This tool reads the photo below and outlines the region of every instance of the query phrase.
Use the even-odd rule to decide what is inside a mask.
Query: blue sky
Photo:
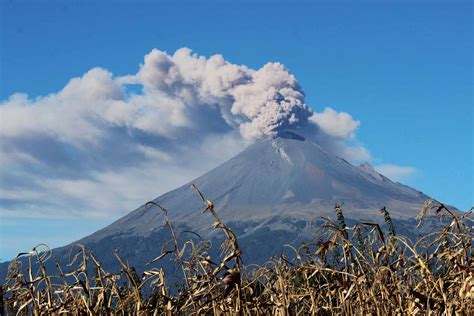
[[[172,55],[178,48],[187,47],[203,57],[221,53],[228,62],[258,70],[268,62],[282,62],[295,77],[306,94],[306,103],[319,113],[328,106],[339,112],[347,112],[354,120],[361,121],[355,137],[347,141],[367,149],[372,164],[399,175],[400,181],[461,209],[466,209],[473,205],[474,188],[473,175],[473,49],[472,2],[432,1],[337,2],[333,1],[289,2],[215,2],[183,3],[140,1],[103,1],[99,3],[68,1],[2,1],[1,6],[0,101],[3,105],[15,93],[25,93],[32,102],[38,97],[61,91],[71,78],[82,76],[94,67],[102,67],[117,77],[137,73],[145,55],[155,48]],[[94,231],[122,215],[136,202],[152,198],[212,166],[212,160],[177,176],[174,182],[147,192],[143,197],[136,191],[127,203],[104,204],[104,208],[112,205],[116,212],[83,216],[74,207],[85,207],[78,196],[70,205],[72,216],[33,213],[0,213],[1,245],[0,258],[5,259],[40,242],[47,242],[52,246],[62,245]],[[2,191],[14,186],[19,188],[18,195],[23,192],[14,173],[4,171],[1,180]],[[12,210],[20,209],[6,197],[0,202]],[[53,157],[46,141],[40,147]],[[27,207],[42,208],[32,202]],[[130,92],[135,92],[133,85],[129,85]],[[73,173],[63,179],[71,180]]]

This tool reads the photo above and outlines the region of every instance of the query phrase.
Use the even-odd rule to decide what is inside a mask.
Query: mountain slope
[[[233,158],[191,182],[165,194],[153,200],[168,210],[169,217],[178,231],[193,231],[219,245],[223,237],[218,230],[210,229],[214,220],[209,213],[203,213],[204,208],[201,200],[191,187],[194,183],[214,205],[217,212],[224,223],[233,230],[237,237],[247,263],[260,263],[285,250],[284,244],[299,244],[303,239],[310,238],[310,233],[316,229],[315,223],[321,223],[321,216],[334,218],[334,205],[342,202],[347,224],[351,225],[357,220],[383,223],[383,217],[379,211],[381,207],[386,206],[399,233],[413,234],[414,219],[428,196],[407,186],[393,182],[377,172],[368,164],[356,167],[344,160],[327,153],[317,145],[293,133],[287,133],[281,137],[263,140],[255,143]],[[108,271],[119,271],[121,268],[113,254],[117,250],[139,273],[146,263],[160,254],[161,248],[171,237],[170,232],[164,227],[160,211],[155,208],[146,209],[142,206],[101,230],[72,244],[53,251],[55,259],[48,262],[48,269],[55,269],[54,263],[59,261],[63,267],[69,262],[69,254],[74,244],[80,243],[93,252]],[[169,257],[160,263],[169,274],[175,271],[174,262]],[[5,276],[7,263],[0,264],[0,278]],[[218,255],[219,249],[215,247],[209,250],[211,254]]]
[[[263,140],[255,143],[238,155],[202,176],[177,189],[158,197],[155,201],[167,209],[171,220],[176,223],[182,223],[194,230],[205,234],[209,229],[211,217],[201,214],[202,204],[196,193],[190,188],[193,182],[215,206],[223,221],[230,223],[252,222],[261,226],[277,217],[309,221],[321,216],[332,216],[334,203],[344,203],[345,212],[349,218],[356,219],[367,218],[371,220],[381,207],[386,206],[394,218],[405,219],[414,218],[428,196],[407,186],[393,182],[376,172],[370,165],[366,164],[356,167],[344,160],[327,153],[317,145],[295,134],[289,133],[284,137]],[[84,239],[84,241],[97,241],[107,236],[119,234],[146,236],[161,224],[159,220],[151,221],[156,214],[156,210],[146,210],[141,207],[102,230]]]

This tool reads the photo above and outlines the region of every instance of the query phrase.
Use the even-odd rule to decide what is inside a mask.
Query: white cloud
[[[355,162],[368,161],[372,159],[370,152],[364,147],[360,145],[354,145],[352,146],[344,144],[340,146],[341,156],[346,159],[352,162]]]
[[[318,124],[322,131],[327,134],[333,137],[344,139],[354,138],[355,133],[356,129],[360,126],[360,122],[352,118],[348,113],[344,112],[337,112],[331,108],[326,107],[323,112],[319,113],[314,113],[310,118],[310,120]]]
[[[397,181],[401,181],[405,180],[409,177],[412,176],[417,173],[417,169],[413,167],[407,166],[400,166],[392,164],[384,164],[380,165],[374,167],[378,172],[392,180]]]

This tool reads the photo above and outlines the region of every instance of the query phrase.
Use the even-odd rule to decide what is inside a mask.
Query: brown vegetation
[[[156,207],[164,217],[165,225],[173,237],[162,249],[162,253],[149,263],[156,266],[163,257],[174,256],[177,266],[182,271],[183,283],[175,291],[161,267],[147,269],[141,277],[116,253],[123,271],[118,275],[106,272],[94,255],[78,245],[69,265],[75,268],[66,274],[58,264],[56,274],[48,274],[44,264],[50,255],[50,251],[42,251],[42,246],[20,255],[11,263],[4,287],[5,308],[11,313],[26,314],[86,314],[193,315],[207,314],[238,315],[307,315],[347,314],[408,315],[425,314],[467,315],[474,310],[474,270],[472,258],[472,221],[468,212],[459,217],[443,205],[432,207],[428,200],[419,216],[420,223],[428,216],[448,215],[451,222],[440,231],[427,234],[414,241],[397,235],[388,211],[384,207],[381,212],[389,228],[387,236],[376,223],[361,222],[352,227],[346,226],[342,206],[335,205],[337,222],[328,221],[314,232],[314,242],[302,244],[292,257],[281,255],[272,259],[262,266],[244,265],[236,236],[220,219],[212,203],[194,188],[205,205],[205,211],[216,219],[211,229],[221,230],[225,237],[220,258],[212,258],[207,254],[208,242],[197,239],[181,240],[168,218],[166,209],[153,202],[148,203],[149,211]],[[29,269],[23,274],[19,257],[28,256]],[[36,273],[31,270],[35,263],[39,267]],[[151,289],[145,296],[146,288]]]

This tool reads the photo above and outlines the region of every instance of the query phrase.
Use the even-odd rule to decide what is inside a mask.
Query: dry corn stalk
[[[381,210],[389,229],[387,241],[380,225],[363,221],[352,227],[346,226],[341,205],[336,207],[337,222],[329,221],[315,232],[314,241],[293,249],[295,253],[293,259],[282,255],[260,266],[243,264],[237,236],[223,223],[212,203],[194,186],[206,209],[216,221],[210,229],[220,229],[226,238],[221,246],[222,256],[213,259],[208,255],[209,242],[203,241],[197,244],[193,239],[186,240],[176,237],[192,233],[176,231],[167,216],[167,211],[154,202],[149,204],[160,208],[173,239],[165,245],[154,261],[156,266],[164,256],[174,254],[183,272],[183,284],[178,291],[172,291],[169,280],[161,267],[148,268],[141,278],[117,253],[116,258],[122,267],[122,272],[117,276],[105,271],[100,262],[81,245],[73,249],[70,262],[71,272],[65,273],[59,264],[56,273],[46,270],[45,263],[50,257],[49,248],[41,245],[26,253],[20,253],[11,263],[3,289],[7,315],[51,314],[128,315],[194,315],[205,314],[228,315],[278,315],[375,314],[379,315],[402,314],[470,314],[474,309],[474,281],[472,220],[468,214],[459,217],[443,205],[432,208],[435,214],[443,212],[451,216],[452,222],[439,232],[427,234],[414,241],[395,234],[395,229],[386,208]],[[426,202],[419,217],[420,223],[426,216],[432,202]],[[152,288],[151,294],[145,295],[144,288]],[[25,261],[28,266],[25,272],[22,266]],[[167,245],[173,245],[172,250],[165,250]]]

